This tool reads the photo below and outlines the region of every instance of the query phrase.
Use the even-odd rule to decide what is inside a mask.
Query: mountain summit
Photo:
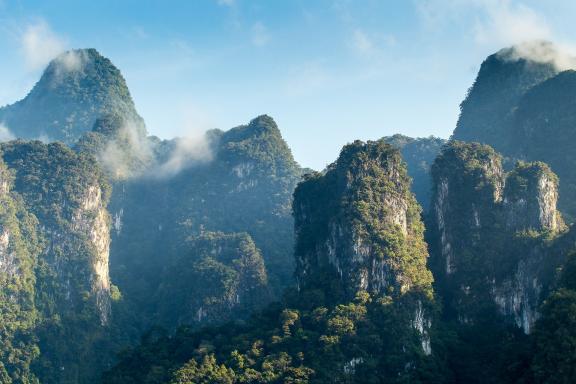
[[[30,139],[42,139],[46,141],[61,141],[67,144],[72,144],[85,132],[91,130],[96,120],[106,114],[115,113],[144,126],[142,118],[137,113],[125,80],[120,72],[109,59],[105,58],[95,49],[79,49],[65,52],[52,60],[45,70],[41,78],[25,98],[13,104],[0,108],[0,122],[6,126],[15,137]]]

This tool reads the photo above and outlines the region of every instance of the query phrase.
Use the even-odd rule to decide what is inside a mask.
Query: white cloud
[[[65,50],[66,41],[51,30],[50,26],[45,21],[41,20],[33,24],[28,25],[20,36],[21,51],[24,57],[27,67],[32,70],[41,69],[51,60]]]
[[[479,8],[483,11],[484,17],[479,18],[476,22],[474,27],[476,42],[483,44],[490,44],[494,43],[503,45],[514,44],[525,41],[537,39],[548,39],[552,38],[552,32],[545,19],[540,16],[532,9],[521,3],[517,3],[507,0],[501,1],[485,0],[478,2]]]
[[[545,17],[522,1],[516,0],[415,0],[418,14],[427,33],[454,33],[455,30],[478,46],[484,49],[497,50],[504,47],[515,46],[515,50],[505,53],[509,59],[527,58],[535,61],[552,63],[562,70],[574,67],[574,59],[570,56],[576,51],[572,44],[558,39],[551,25]],[[550,40],[554,45],[544,43]]]
[[[547,39],[552,38],[552,31],[546,20],[534,10],[521,1],[511,0],[415,0],[417,12],[427,31],[446,29],[450,31],[449,27],[457,27],[474,38],[475,43],[485,45],[508,45],[535,39]]]
[[[260,47],[264,46],[268,44],[270,40],[270,36],[268,30],[265,25],[260,22],[256,22],[251,28],[252,40],[253,45]]]
[[[14,134],[11,132],[7,126],[1,123],[0,124],[0,142],[4,142],[8,141],[13,140],[16,138]]]
[[[171,177],[177,174],[181,171],[192,166],[211,161],[214,155],[211,141],[206,133],[210,129],[214,127],[213,120],[207,112],[190,101],[183,104],[180,109],[180,120],[178,124],[182,133],[184,133],[184,137],[178,137],[174,139],[170,143],[172,147],[166,159],[161,163],[154,166],[147,172],[147,176],[155,178],[160,178]]]
[[[149,174],[157,178],[171,177],[177,174],[181,171],[196,164],[208,162],[213,159],[213,153],[210,141],[205,133],[199,136],[192,136],[173,139],[174,146],[167,160],[152,170]]]

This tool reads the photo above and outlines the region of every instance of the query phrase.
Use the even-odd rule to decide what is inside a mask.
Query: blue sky
[[[569,0],[524,1],[502,0],[301,0],[89,1],[23,1],[0,0],[0,48],[3,54],[0,64],[0,105],[11,103],[23,97],[38,79],[45,63],[62,49],[93,47],[112,60],[125,76],[139,111],[146,121],[150,132],[163,138],[199,134],[209,128],[227,129],[247,122],[255,116],[266,113],[276,119],[296,158],[302,165],[320,169],[335,159],[343,145],[355,139],[375,139],[396,133],[414,136],[449,136],[455,125],[461,100],[472,83],[482,59],[502,47],[534,38],[552,39],[567,49],[572,49],[571,36],[576,36],[576,2]]]

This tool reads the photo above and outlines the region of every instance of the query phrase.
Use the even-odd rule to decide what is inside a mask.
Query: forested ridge
[[[69,51],[52,61],[27,97],[0,110],[0,117],[19,139],[0,144],[0,383],[182,383],[567,383],[576,381],[576,235],[574,229],[573,125],[574,71],[561,71],[550,62],[522,57],[514,46],[488,56],[462,104],[459,121],[451,139],[388,136],[372,141],[346,143],[336,160],[321,171],[304,169],[296,162],[274,119],[264,114],[230,130],[211,130],[195,141],[184,138],[165,140],[149,135],[119,69],[94,49]],[[540,48],[555,52],[553,44],[538,42]]]

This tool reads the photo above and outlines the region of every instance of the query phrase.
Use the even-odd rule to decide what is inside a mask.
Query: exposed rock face
[[[144,129],[143,121],[136,111],[125,81],[120,72],[108,59],[103,57],[94,49],[83,49],[65,52],[51,62],[36,85],[23,100],[0,109],[0,119],[16,138],[39,139],[46,141],[61,141],[71,146],[85,132],[90,131],[98,118],[106,114],[115,113],[132,121]]]
[[[318,174],[308,176],[307,180],[299,185],[294,195],[294,212],[297,241],[296,249],[297,275],[300,285],[311,284],[325,272],[331,270],[338,275],[347,296],[352,298],[359,291],[367,291],[376,295],[393,293],[397,296],[412,290],[430,290],[431,276],[426,267],[427,250],[423,238],[423,227],[419,215],[420,209],[409,189],[409,180],[398,150],[383,142],[373,142],[363,143],[358,141],[343,148],[338,160],[328,168],[324,175]]]
[[[457,255],[467,248],[471,239],[477,237],[496,220],[496,213],[493,209],[500,200],[504,182],[500,156],[495,153],[490,147],[477,144],[465,144],[453,142],[445,148],[432,167],[433,182],[433,199],[431,207],[431,214],[438,233],[441,258],[436,260],[438,270],[443,270],[447,274],[451,274],[459,269],[459,261]]]
[[[513,231],[521,231],[531,229],[538,231],[558,231],[563,225],[562,220],[556,208],[558,197],[558,179],[545,163],[533,163],[529,164],[521,163],[507,176],[504,194],[503,205],[507,228]]]
[[[109,264],[110,242],[110,216],[106,208],[106,203],[103,199],[102,186],[95,184],[87,186],[82,197],[80,199],[80,205],[72,215],[71,226],[73,230],[83,237],[87,238],[89,243],[93,248],[92,258],[90,262],[92,273],[92,291],[96,296],[96,304],[100,313],[100,318],[103,325],[107,324],[110,313],[110,289]]]
[[[544,163],[518,163],[514,169],[506,175],[502,169],[500,156],[488,146],[473,143],[451,142],[437,159],[432,169],[434,181],[433,204],[431,211],[434,250],[432,264],[442,293],[448,301],[449,312],[463,323],[472,324],[490,308],[503,314],[528,333],[538,316],[537,309],[545,297],[546,286],[549,282],[551,257],[545,241],[539,236],[547,233],[556,234],[565,228],[559,213],[556,209],[558,179]]]
[[[374,297],[384,297],[399,308],[398,312],[404,312],[401,328],[417,333],[424,354],[431,354],[429,330],[432,324],[432,315],[423,307],[423,300],[429,305],[432,295],[432,276],[426,265],[427,249],[423,239],[423,225],[420,219],[420,208],[411,192],[405,166],[397,149],[382,141],[365,143],[357,141],[344,147],[337,161],[328,167],[325,173],[308,175],[305,181],[299,184],[294,194],[293,210],[295,219],[297,278],[300,289],[320,288],[335,301],[352,299],[363,291]]]
[[[39,320],[35,332],[41,352],[36,366],[40,367],[37,373],[42,382],[79,382],[92,378],[101,365],[106,363],[105,335],[110,315],[110,281],[108,268],[110,239],[110,219],[106,207],[109,196],[109,188],[102,173],[92,158],[77,154],[63,144],[13,141],[2,145],[3,159],[14,174],[14,192],[18,194],[27,210],[32,213],[39,222],[38,233],[42,240],[35,273],[38,316]],[[101,345],[96,351],[93,347],[97,344]]]

